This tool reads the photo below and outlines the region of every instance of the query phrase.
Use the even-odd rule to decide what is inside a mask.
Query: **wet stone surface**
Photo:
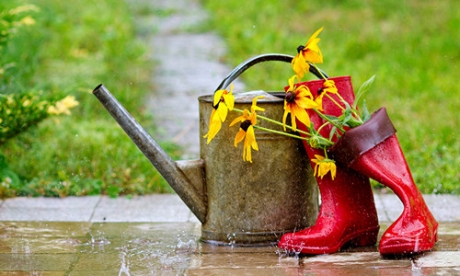
[[[286,255],[273,246],[249,248],[245,247],[217,246],[201,243],[199,239],[201,228],[199,223],[105,223],[69,222],[0,222],[0,275],[28,275],[32,273],[39,275],[217,275],[444,275],[460,274],[460,222],[441,223],[439,230],[439,241],[434,250],[417,256],[401,258],[382,258],[375,247],[351,248],[329,255],[305,256]],[[382,225],[381,235],[388,225]]]

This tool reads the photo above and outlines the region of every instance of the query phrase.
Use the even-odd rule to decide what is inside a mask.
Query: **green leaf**
[[[338,118],[339,120],[339,124],[342,125],[347,125],[348,121],[352,118],[352,111],[350,106],[346,101],[345,103],[346,108],[343,112],[342,115]]]
[[[375,75],[373,75],[373,76],[362,84],[359,89],[356,95],[356,97],[353,103],[353,109],[357,110],[356,109],[357,106],[360,98],[369,90],[375,79]]]
[[[332,140],[337,130],[337,127],[335,126],[334,125],[331,129],[329,139],[329,140],[333,141]]]
[[[366,102],[367,101],[363,100],[363,104],[361,110],[361,118],[363,122],[365,122],[370,119],[370,114],[366,104]]]
[[[347,123],[348,126],[352,128],[362,125],[362,122],[354,118],[351,118]]]

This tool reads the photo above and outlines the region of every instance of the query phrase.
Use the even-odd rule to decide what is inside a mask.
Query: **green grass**
[[[202,0],[203,5],[210,11],[211,19],[205,30],[215,30],[223,37],[229,48],[225,61],[235,66],[249,57],[263,53],[276,52],[295,55],[298,44],[302,46],[314,31],[323,26],[320,45],[324,55],[324,64],[319,66],[332,76],[351,75],[356,88],[374,74],[378,77],[371,90],[365,97],[369,110],[375,110],[382,106],[386,107],[398,131],[398,137],[414,177],[421,191],[425,193],[460,193],[460,187],[457,183],[460,178],[460,132],[457,128],[460,124],[460,99],[456,82],[460,60],[460,54],[458,50],[460,17],[460,2],[455,0],[436,2],[411,0],[405,1],[390,0],[376,1],[360,1],[356,0],[340,1],[264,1],[260,0],[250,1],[241,6],[240,0],[218,1]],[[292,74],[289,64],[263,64],[249,70],[242,76],[248,89],[280,90]]]
[[[6,74],[2,86],[11,93],[35,89],[50,97],[62,97],[69,94],[74,95],[81,104],[72,110],[72,115],[49,118],[38,125],[0,145],[0,151],[5,157],[10,170],[18,174],[22,184],[11,187],[0,186],[0,196],[6,197],[19,195],[36,196],[42,195],[51,196],[106,194],[113,196],[124,194],[141,194],[159,192],[171,192],[170,188],[97,100],[90,92],[98,83],[103,83],[149,132],[156,130],[151,119],[144,111],[143,101],[152,89],[149,77],[153,66],[147,57],[147,46],[137,38],[133,17],[146,12],[138,6],[132,8],[123,0],[80,0],[76,3],[58,0],[12,0],[9,4],[13,6],[25,3],[36,5],[41,11],[32,14],[37,24],[18,33],[10,42],[5,50],[4,58],[15,62],[17,66]],[[171,144],[164,144],[165,148],[174,156],[179,154],[178,148]]]

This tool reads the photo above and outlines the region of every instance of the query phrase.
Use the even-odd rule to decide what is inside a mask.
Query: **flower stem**
[[[253,127],[260,130],[269,132],[273,133],[290,137],[294,138],[308,141],[310,139],[308,138],[293,134],[281,131],[274,130],[263,127],[257,125],[253,126]]]
[[[279,131],[274,130],[259,126],[255,125],[254,128],[260,130],[273,133],[276,134],[283,135],[285,136],[294,138],[304,140],[308,142],[310,141],[310,138],[288,133],[287,132]],[[334,144],[331,141],[323,137],[316,137],[318,138],[324,142],[328,144],[328,146],[332,146]]]
[[[317,70],[324,80],[328,80],[327,79],[324,75],[322,71],[320,70],[319,69],[316,65],[317,64],[311,63],[309,64],[314,67],[315,67],[316,71]]]
[[[331,120],[323,114],[316,109],[313,109],[321,118],[329,122],[340,130],[340,131],[345,132],[345,131],[341,125],[337,124]]]
[[[345,111],[345,108],[336,101],[335,100],[335,99],[328,94],[326,92],[326,95],[328,98],[329,99],[338,107],[343,111]],[[342,101],[344,101],[342,97],[337,93],[337,94]]]
[[[303,131],[298,129],[294,130],[291,126],[287,125],[283,125],[282,123],[267,117],[256,114],[257,118],[264,120],[277,125],[285,127],[293,131],[295,131],[299,133],[303,134],[307,136],[311,136],[312,135],[308,132]],[[243,113],[243,110],[235,108],[233,108],[233,110],[238,112]],[[284,133],[286,133],[285,131]]]

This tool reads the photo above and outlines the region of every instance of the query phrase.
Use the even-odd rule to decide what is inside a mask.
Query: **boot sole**
[[[336,244],[332,246],[324,247],[314,247],[306,245],[294,245],[287,243],[279,243],[278,247],[282,248],[291,252],[298,253],[314,255],[325,254],[329,254],[334,253],[340,250],[344,245],[348,244],[352,245],[356,247],[369,246],[375,245],[377,242],[378,234],[380,226],[376,226],[364,230],[356,231],[352,233],[347,235],[343,238]]]

